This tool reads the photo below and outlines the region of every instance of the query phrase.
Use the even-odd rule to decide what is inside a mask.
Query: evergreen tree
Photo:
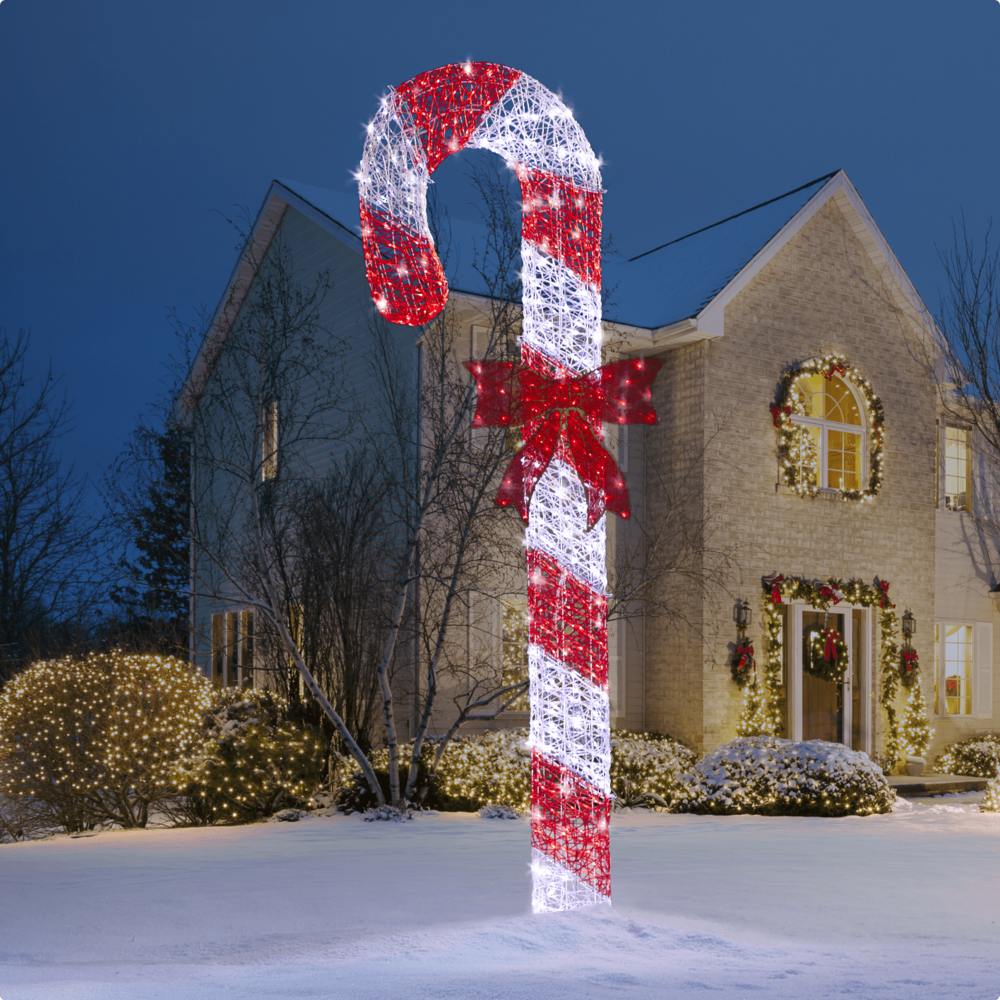
[[[918,676],[912,687],[901,721],[902,754],[922,757],[927,753],[934,731],[929,725],[927,707],[922,694]]]
[[[119,561],[120,581],[111,594],[120,612],[111,641],[134,648],[186,655],[188,636],[189,589],[189,521],[190,431],[168,415],[162,429],[139,424],[112,476],[111,499],[124,535],[124,554]]]
[[[774,730],[767,711],[767,702],[762,687],[755,683],[748,683],[744,689],[744,702],[737,725],[737,737],[769,735],[774,735]]]

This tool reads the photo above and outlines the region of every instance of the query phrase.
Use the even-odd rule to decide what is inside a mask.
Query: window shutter
[[[976,660],[975,713],[978,718],[991,718],[993,713],[993,624],[979,622],[977,626],[976,640]]]

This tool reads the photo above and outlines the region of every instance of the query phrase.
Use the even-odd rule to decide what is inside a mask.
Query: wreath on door
[[[812,675],[820,679],[838,684],[842,683],[848,667],[848,654],[846,642],[837,630],[831,627],[823,627],[810,635],[808,656],[803,664],[804,669]]]

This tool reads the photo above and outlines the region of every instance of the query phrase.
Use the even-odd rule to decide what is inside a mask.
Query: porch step
[[[980,777],[963,776],[946,774],[927,774],[919,776],[891,776],[887,778],[889,784],[903,798],[939,795],[950,793],[985,790],[989,779]]]

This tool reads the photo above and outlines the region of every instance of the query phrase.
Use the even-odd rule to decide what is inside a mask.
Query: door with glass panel
[[[819,739],[843,744],[857,750],[867,750],[869,734],[867,706],[867,658],[869,610],[840,606],[829,613],[801,605],[790,607],[793,626],[786,640],[785,685],[787,728],[793,739]],[[846,659],[841,682],[830,679],[831,664],[826,654]],[[835,643],[829,643],[827,630],[833,630],[842,638],[844,648],[837,650]]]

